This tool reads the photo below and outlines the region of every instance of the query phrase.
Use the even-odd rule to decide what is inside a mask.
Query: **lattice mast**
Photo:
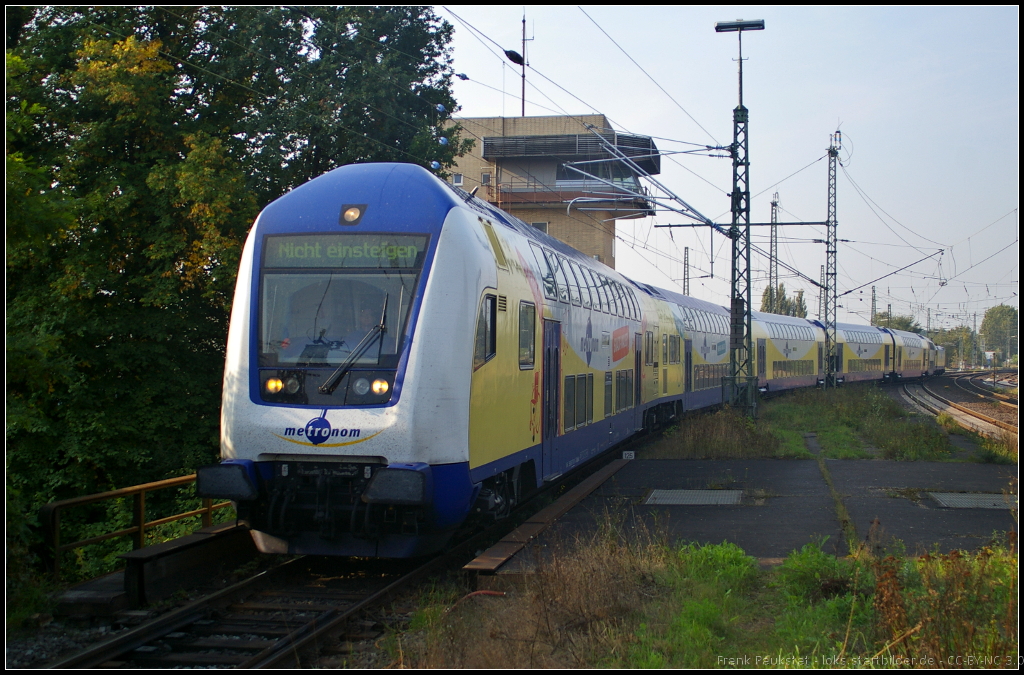
[[[769,273],[769,302],[768,311],[772,313],[778,313],[779,295],[778,250],[778,226],[779,194],[775,191],[771,204],[771,227]]]
[[[830,138],[830,145],[828,151],[829,162],[828,175],[828,211],[826,223],[827,234],[826,239],[826,262],[824,300],[824,317],[826,342],[825,349],[825,363],[824,384],[825,388],[836,387],[838,384],[836,371],[837,343],[837,292],[836,288],[837,272],[837,227],[836,204],[836,185],[838,156],[841,145],[841,132],[837,130]]]
[[[731,268],[731,304],[730,375],[727,386],[726,397],[730,404],[750,416],[756,416],[757,382],[752,355],[751,271],[749,162],[748,151],[748,109],[743,105],[742,33],[747,30],[764,30],[764,21],[719,22],[716,26],[716,32],[737,32],[739,49],[738,68],[738,105],[734,110],[733,141],[730,147],[733,164],[733,186],[731,195],[731,209],[732,219],[729,235],[732,245]]]
[[[690,278],[689,255],[689,247],[684,247],[684,265],[683,288],[683,294],[686,296],[690,296]]]

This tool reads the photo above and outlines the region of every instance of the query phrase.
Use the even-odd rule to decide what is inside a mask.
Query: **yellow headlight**
[[[380,395],[387,393],[389,389],[389,384],[386,380],[382,379],[376,379],[372,385],[372,389],[375,394]]]
[[[266,381],[265,387],[267,391],[272,394],[276,394],[280,392],[283,388],[283,383],[281,379],[277,378],[271,378]]]
[[[356,207],[351,207],[345,211],[343,217],[348,222],[352,222],[356,221],[360,218],[361,214],[361,210]]]

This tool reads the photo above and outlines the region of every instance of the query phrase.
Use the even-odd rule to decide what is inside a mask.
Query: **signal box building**
[[[603,145],[597,133],[651,175],[660,174],[660,159],[657,148],[650,137],[621,133],[612,129],[604,115],[468,118],[460,120],[465,136],[477,141],[471,153],[461,157],[450,179],[453,184],[467,191],[477,188],[476,195],[611,267],[615,267],[616,220],[643,217],[654,213],[635,170],[615,158]],[[567,167],[567,163],[593,161],[580,167],[600,180],[587,178]]]

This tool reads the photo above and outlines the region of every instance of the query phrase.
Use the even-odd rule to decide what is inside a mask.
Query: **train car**
[[[890,337],[888,341],[892,356],[889,366],[886,370],[886,379],[892,381],[922,377],[928,374],[927,367],[929,362],[928,351],[931,341],[917,334],[892,328],[882,328]]]
[[[944,374],[946,367],[946,357],[945,348],[940,345],[935,345],[933,353],[932,372],[933,375],[940,375]]]
[[[820,325],[803,318],[754,312],[753,317],[755,324],[752,338],[755,342],[758,382],[763,392],[775,392],[795,388],[816,386],[820,378],[824,332]]]
[[[262,552],[410,558],[440,550],[469,518],[501,519],[529,492],[638,432],[686,411],[721,404],[729,363],[729,314],[726,308],[634,281],[412,164],[362,164],[342,167],[302,185],[264,208],[250,231],[243,250],[228,335],[222,400],[221,464],[198,469],[197,494],[232,500]],[[816,384],[821,372],[822,327],[806,320],[755,313],[758,379],[768,391]],[[889,331],[885,339],[909,353],[894,372],[907,377],[917,356],[910,337]]]
[[[671,311],[654,294],[556,240],[409,164],[371,164],[342,167],[299,187],[266,207],[247,236],[238,278],[228,339],[222,409],[222,464],[200,469],[197,490],[203,496],[231,498],[263,552],[405,557],[439,550],[471,513],[502,518],[525,492],[585,461],[643,427],[651,415],[675,409],[658,397],[668,384],[654,345],[668,342]],[[680,364],[671,391],[681,401],[684,383]]]
[[[839,355],[840,370],[845,380],[850,382],[857,381],[883,380],[886,372],[886,364],[889,358],[889,346],[892,339],[891,335],[876,327],[842,323],[837,323],[837,333],[841,333],[845,344]]]

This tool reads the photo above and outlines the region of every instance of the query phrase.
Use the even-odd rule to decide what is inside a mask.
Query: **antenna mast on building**
[[[524,12],[522,20],[522,54],[513,50],[504,50],[504,53],[509,60],[517,65],[521,66],[522,72],[521,77],[522,83],[521,106],[521,116],[525,118],[525,92],[526,70],[528,63],[526,56],[526,42],[530,41],[534,38],[526,39],[526,21]]]

